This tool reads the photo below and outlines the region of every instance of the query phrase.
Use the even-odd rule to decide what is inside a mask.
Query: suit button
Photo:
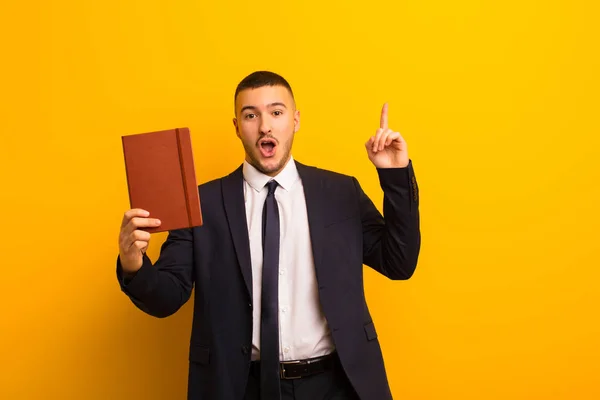
[[[245,345],[241,347],[242,352],[245,356],[246,355],[248,354],[250,350],[249,351],[249,346],[245,346]]]

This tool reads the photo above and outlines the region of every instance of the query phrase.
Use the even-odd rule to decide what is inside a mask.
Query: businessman
[[[140,228],[161,225],[146,210],[134,209],[125,212],[120,232],[117,275],[121,288],[138,308],[155,317],[166,317],[176,312],[189,298],[194,287],[194,313],[189,352],[188,400],[216,399],[222,400],[341,399],[383,400],[392,398],[375,326],[367,306],[363,286],[363,264],[394,280],[410,278],[416,267],[420,249],[419,206],[418,187],[405,140],[388,126],[388,106],[383,106],[380,122],[365,144],[367,155],[377,172],[384,195],[383,216],[363,191],[355,178],[305,165],[292,157],[293,137],[300,127],[300,117],[290,85],[282,76],[266,71],[257,71],[240,81],[235,93],[235,131],[245,150],[245,160],[235,172],[199,186],[204,225],[200,227],[171,231],[162,246],[159,258],[153,263],[145,253],[151,236]]]

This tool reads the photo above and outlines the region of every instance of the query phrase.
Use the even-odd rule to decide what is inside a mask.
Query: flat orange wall
[[[382,344],[394,394],[396,399],[600,399],[599,243],[600,166],[598,4],[591,1],[486,1],[275,2],[111,1],[39,1],[3,5],[0,13],[2,102],[0,161],[2,220],[0,298],[0,399],[182,399],[185,394],[191,303],[170,319],[156,320],[138,311],[120,292],[114,274],[119,224],[128,202],[120,135],[184,126],[191,127],[198,178],[201,182],[224,175],[240,164],[243,154],[231,124],[233,93],[238,80],[255,69],[271,69],[287,77],[295,89],[303,120],[293,154],[301,161],[357,176],[378,206],[383,197],[362,145],[377,128],[381,103],[390,102],[390,125],[406,136],[421,189],[423,247],[418,270],[411,281],[393,283],[367,270],[366,289]],[[164,235],[155,235],[149,253],[155,258]]]

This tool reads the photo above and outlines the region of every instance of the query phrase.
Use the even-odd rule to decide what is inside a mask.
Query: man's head
[[[300,113],[296,109],[292,90],[288,82],[282,77],[274,73],[266,71],[259,71],[251,74],[242,80],[237,87],[234,100],[235,106],[235,117],[233,121],[237,135],[241,140],[245,150],[247,161],[260,171],[273,177],[283,169],[290,158],[294,135],[300,125]]]

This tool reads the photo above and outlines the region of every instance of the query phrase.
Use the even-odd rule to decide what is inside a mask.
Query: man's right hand
[[[119,256],[124,274],[135,274],[141,267],[143,263],[143,256],[148,246],[151,237],[150,233],[137,228],[154,227],[160,226],[160,220],[153,218],[149,218],[149,212],[141,209],[132,209],[125,212],[120,230],[119,241]]]

